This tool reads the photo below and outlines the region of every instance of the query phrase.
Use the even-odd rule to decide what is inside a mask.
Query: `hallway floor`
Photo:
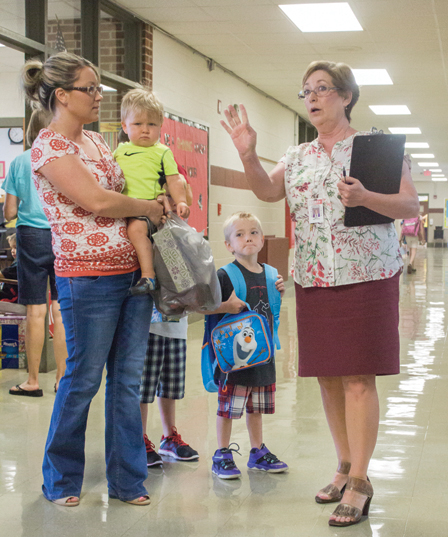
[[[24,370],[0,370],[0,534],[6,537],[276,537],[304,536],[446,537],[448,533],[446,517],[448,512],[448,367],[446,344],[448,317],[448,249],[419,249],[415,274],[401,277],[401,375],[377,378],[381,412],[379,438],[369,471],[375,493],[368,520],[349,528],[330,528],[326,522],[335,505],[317,505],[314,500],[315,493],[329,482],[337,464],[332,441],[322,408],[317,380],[297,378],[297,351],[293,287],[289,286],[282,308],[280,332],[282,347],[277,356],[277,374],[276,415],[264,417],[264,439],[269,449],[290,466],[288,474],[267,474],[248,470],[246,466],[250,447],[244,419],[234,422],[232,441],[239,444],[242,457],[234,456],[242,474],[241,480],[224,481],[211,474],[211,458],[216,448],[215,422],[217,398],[203,389],[200,373],[200,355],[203,322],[193,323],[189,329],[186,398],[177,404],[177,426],[182,437],[200,452],[200,460],[195,462],[171,462],[166,458],[162,469],[150,469],[146,484],[153,502],[147,507],[137,507],[108,499],[104,463],[104,384],[92,404],[87,431],[86,472],[80,507],[70,508],[55,506],[43,498],[41,491],[41,462],[53,401],[54,373],[40,375],[44,398],[13,397],[8,394],[9,388],[25,379]],[[161,429],[157,406],[150,407],[149,436],[158,449]]]

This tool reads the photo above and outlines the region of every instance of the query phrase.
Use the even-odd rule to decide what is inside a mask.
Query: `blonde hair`
[[[38,135],[41,129],[46,128],[50,123],[52,118],[52,114],[46,110],[39,107],[32,112],[27,129],[26,134],[26,140],[28,145],[31,146]]]
[[[17,248],[17,242],[16,235],[15,233],[6,237],[6,239],[11,249],[13,248]]]
[[[100,79],[98,68],[88,60],[77,55],[65,52],[61,52],[49,57],[44,63],[37,59],[32,59],[26,62],[21,71],[21,84],[26,96],[29,101],[39,102],[44,109],[48,111],[55,112],[55,93],[56,89],[61,88],[68,91],[71,90],[79,76],[79,72],[85,67],[89,67],[93,70],[99,83]]]
[[[338,88],[338,93],[343,97],[348,97],[350,92],[352,95],[351,102],[345,107],[345,114],[349,122],[351,121],[351,111],[359,99],[360,92],[358,84],[357,84],[351,68],[345,63],[337,63],[326,61],[315,61],[309,65],[302,79],[302,87],[303,87],[312,73],[321,70],[326,72],[332,77],[332,84]]]
[[[146,88],[142,87],[133,89],[127,92],[123,98],[121,105],[121,120],[125,121],[130,113],[136,112],[139,113],[146,113],[151,117],[157,118],[158,122],[162,125],[164,116],[164,110],[163,105],[153,92]]]
[[[226,242],[229,242],[231,233],[233,229],[234,225],[237,220],[248,220],[254,223],[261,233],[263,234],[263,232],[260,220],[254,215],[250,213],[242,211],[240,211],[233,214],[227,218],[223,225],[223,230]]]

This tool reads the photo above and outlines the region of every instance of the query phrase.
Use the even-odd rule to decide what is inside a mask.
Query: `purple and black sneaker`
[[[270,473],[279,473],[284,472],[288,470],[288,465],[280,460],[273,454],[269,450],[263,443],[260,449],[255,448],[251,448],[249,460],[247,466],[251,469],[269,472]]]
[[[223,448],[216,450],[216,451],[212,459],[213,462],[212,467],[212,472],[220,478],[223,479],[235,479],[241,477],[241,472],[237,467],[234,461],[232,452],[235,452],[241,455],[239,452],[240,447],[236,444],[230,444],[229,448]],[[232,449],[230,446],[236,445],[238,449]]]

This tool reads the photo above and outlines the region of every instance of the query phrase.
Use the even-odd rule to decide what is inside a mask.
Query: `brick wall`
[[[109,18],[101,18],[100,23],[100,67],[105,70],[124,77],[124,31],[122,22],[111,17]],[[152,88],[153,80],[152,76],[153,62],[153,29],[148,25],[144,25],[142,40],[142,82]],[[74,20],[60,20],[60,26],[65,42],[68,51],[81,55],[81,28],[80,19]],[[120,103],[124,92],[105,92],[101,105],[101,123],[120,122]],[[51,47],[55,47],[57,30],[57,20],[50,20],[47,27],[47,41]]]
[[[142,82],[147,86],[151,88],[153,87],[153,28],[145,23],[143,27],[142,38],[143,41],[142,46]]]

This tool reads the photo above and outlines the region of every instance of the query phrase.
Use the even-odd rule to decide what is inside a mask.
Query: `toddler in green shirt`
[[[123,171],[126,183],[123,193],[133,198],[152,200],[166,193],[163,187],[165,183],[175,204],[178,217],[187,218],[189,213],[186,197],[186,183],[184,178],[180,175],[171,150],[159,142],[161,128],[164,117],[162,104],[152,92],[144,88],[132,89],[124,96],[121,106],[121,124],[130,141],[119,145],[113,155]],[[145,294],[157,288],[157,282],[153,264],[153,250],[151,241],[148,236],[149,221],[144,217],[140,218],[129,218],[127,230],[128,236],[137,253],[142,273],[141,278],[131,290],[131,294]]]

